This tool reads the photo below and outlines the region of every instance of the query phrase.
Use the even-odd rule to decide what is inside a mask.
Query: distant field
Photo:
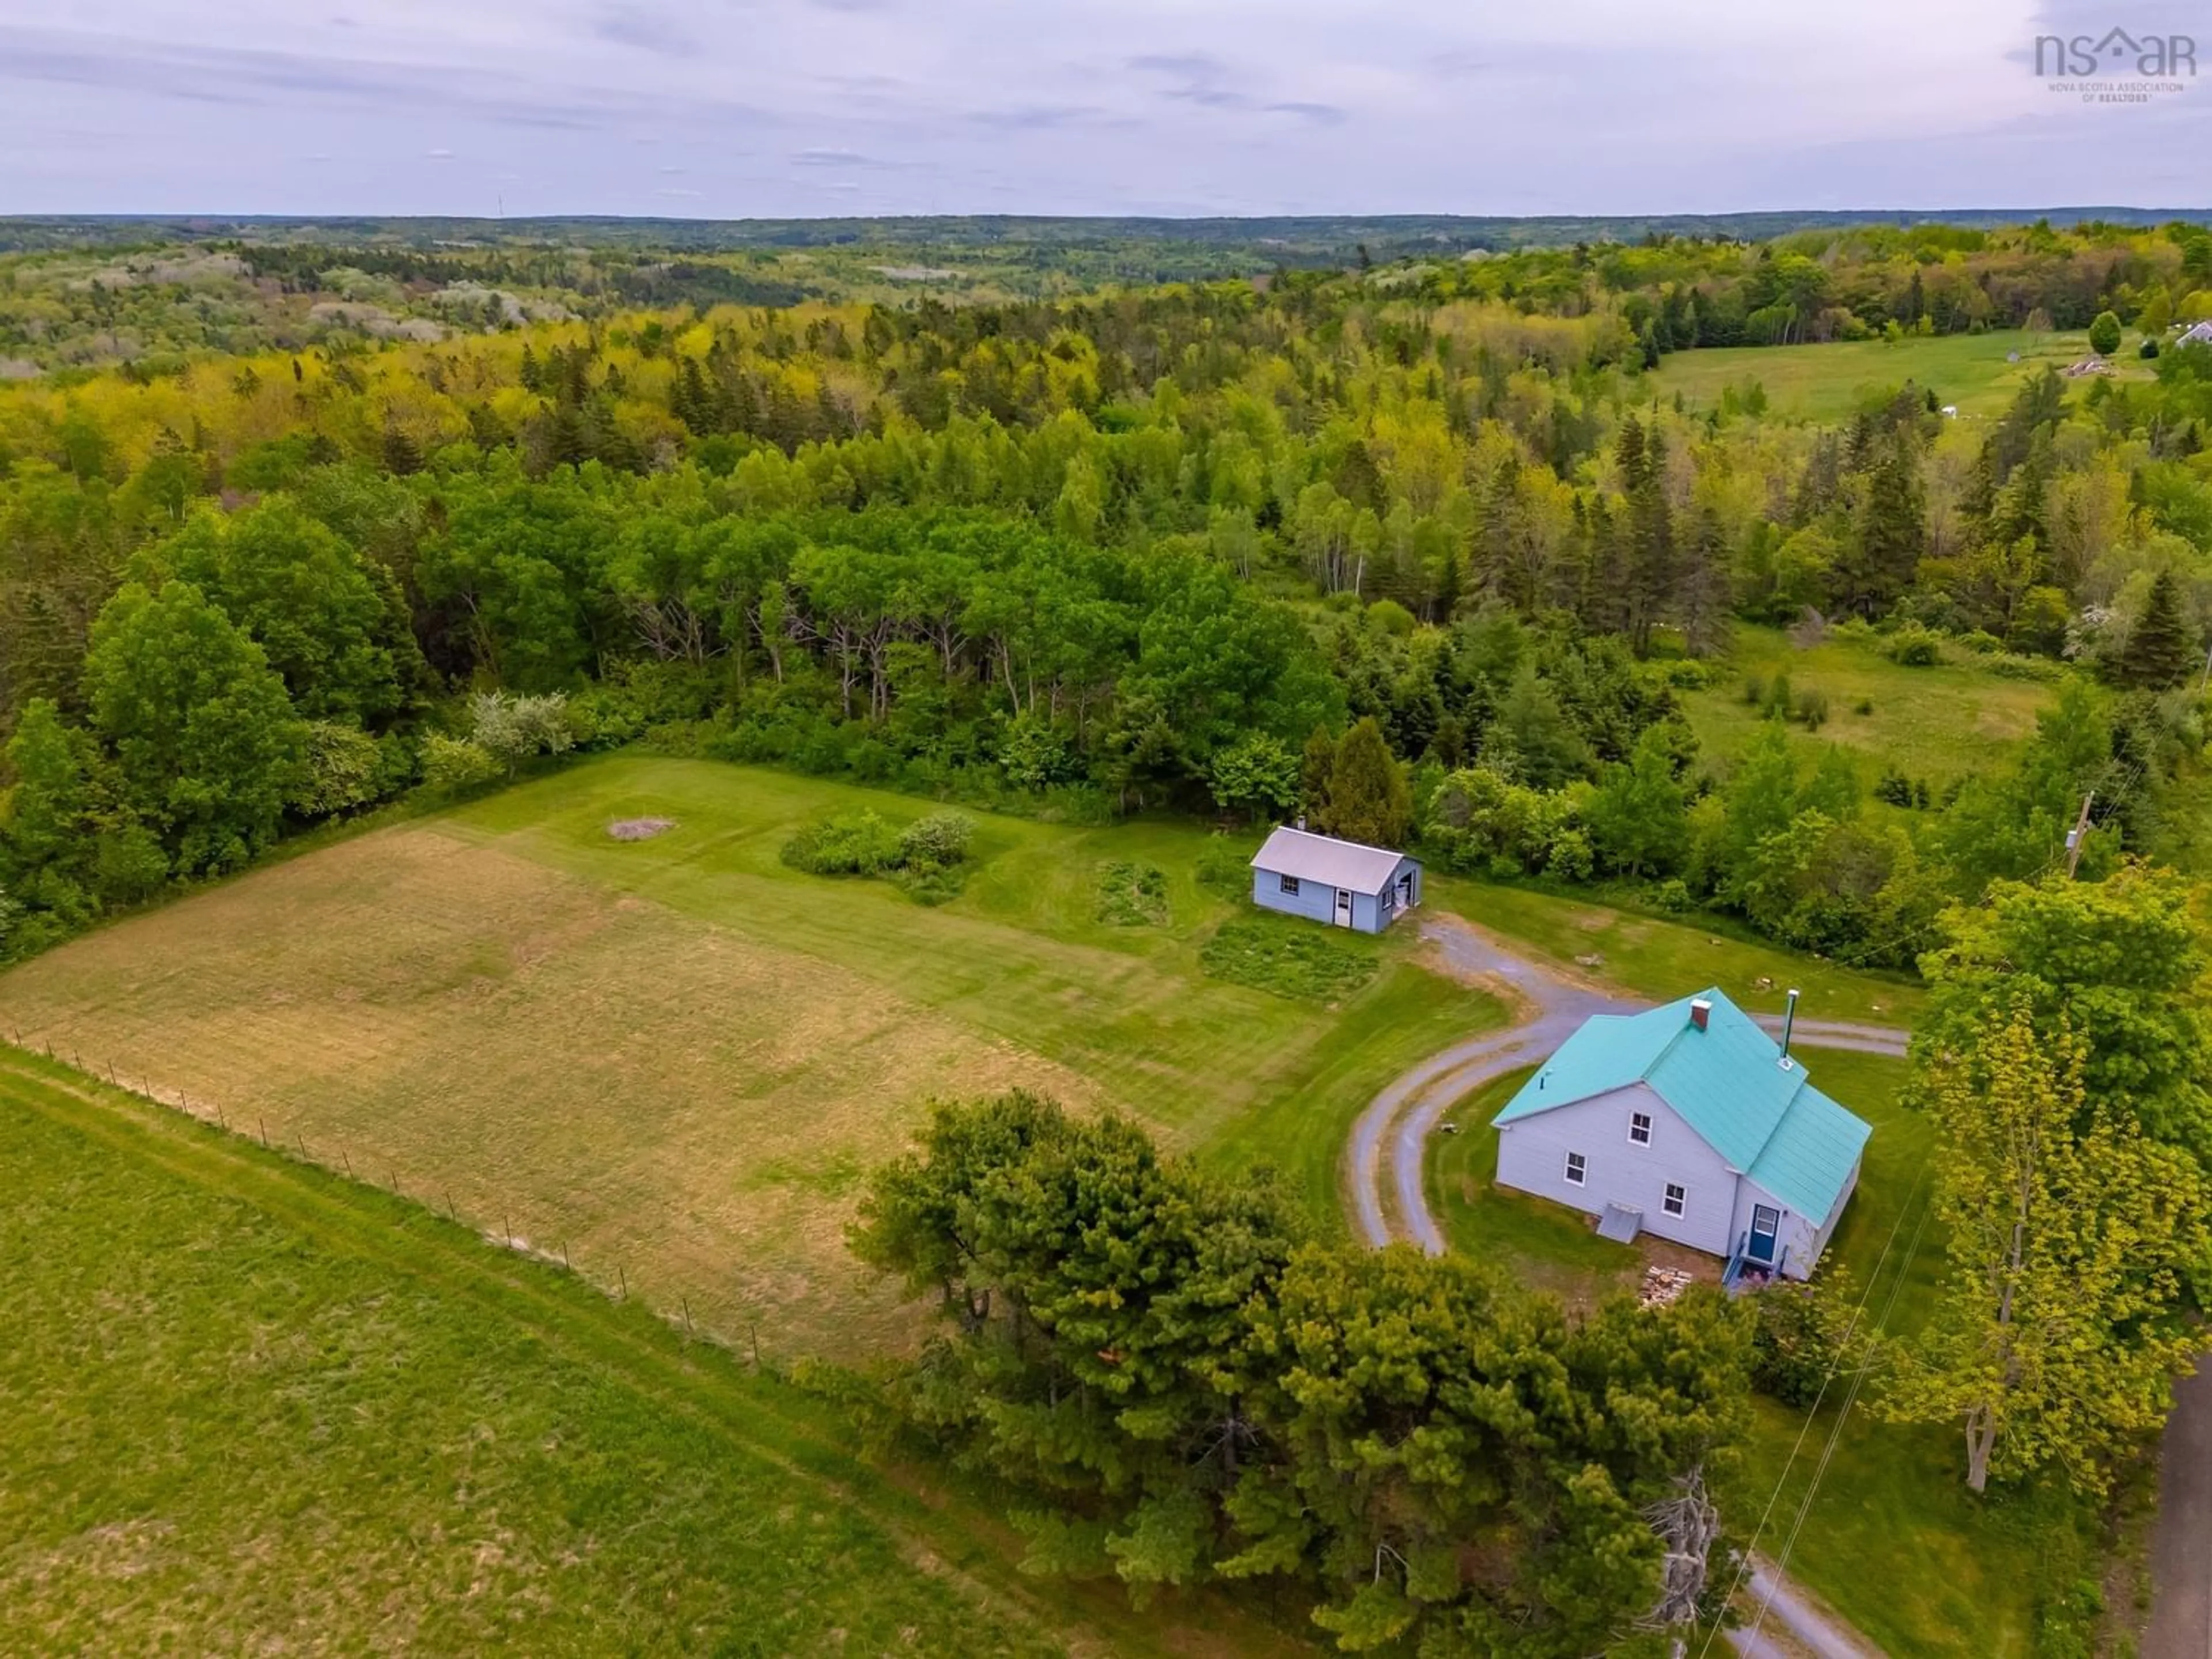
[[[1757,380],[1765,389],[1771,411],[1826,423],[1846,420],[1864,405],[1910,380],[1970,418],[2001,416],[2022,381],[2045,364],[2063,368],[2090,355],[2085,333],[2033,334],[2011,330],[1909,339],[1893,346],[1877,340],[1771,347],[1718,348],[1678,352],[1665,356],[1652,379],[1662,397],[1680,393],[1692,408],[1717,407],[1724,389]],[[2113,362],[2118,379],[2152,379],[2154,368],[2133,356],[2139,338],[2131,331]]]
[[[1763,723],[1763,714],[1746,700],[1745,685],[1753,677],[1770,684],[1778,673],[1786,673],[1794,691],[1817,691],[1826,696],[1829,720],[1815,732],[1793,724],[1791,732],[1808,744],[1840,743],[1862,757],[1862,771],[1869,784],[1887,764],[1938,786],[1956,778],[1999,769],[2034,730],[2037,714],[2056,697],[2051,683],[1997,676],[1963,647],[1947,644],[1941,665],[1922,668],[1902,667],[1883,655],[1875,641],[1832,637],[1806,650],[1796,647],[1784,630],[1738,625],[1734,649],[1711,688],[1685,696],[1686,713],[1708,754],[1730,758],[1747,744]]]
[[[1204,835],[1183,824],[1083,830],[994,817],[981,823],[975,875],[958,900],[930,910],[883,883],[824,880],[784,867],[777,854],[793,829],[826,812],[866,804],[896,820],[919,816],[924,803],[767,771],[694,762],[613,758],[577,767],[442,816],[337,843],[96,933],[0,976],[0,1027],[294,1146],[558,1257],[726,1334],[759,1337],[771,1352],[866,1353],[905,1340],[912,1322],[843,1247],[865,1170],[905,1145],[929,1097],[1028,1085],[1081,1105],[1120,1104],[1185,1147],[1286,1167],[1323,1225],[1340,1225],[1336,1168],[1349,1118],[1404,1065],[1500,1017],[1491,998],[1418,967],[1414,934],[1334,941],[1374,958],[1375,977],[1334,1006],[1210,979],[1199,951],[1233,907],[1194,879]],[[1120,927],[1097,920],[1103,866],[1135,860],[1165,876],[1165,925]],[[657,840],[617,843],[608,822],[647,814],[678,820]]]
[[[847,1449],[852,1431],[815,1402],[549,1267],[495,1249],[416,1207],[71,1079],[62,1068],[0,1051],[0,1248],[8,1263],[9,1334],[0,1348],[0,1645],[25,1653],[599,1653],[1095,1655],[1271,1653],[1300,1646],[1222,1602],[1190,1599],[1139,1617],[1115,1586],[1039,1585],[1013,1571],[1010,1537],[981,1494],[945,1487],[942,1474],[872,1468]]]

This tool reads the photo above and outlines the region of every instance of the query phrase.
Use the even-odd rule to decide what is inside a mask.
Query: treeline
[[[1707,1287],[1654,1310],[1620,1297],[1578,1316],[1471,1261],[1320,1244],[1305,1238],[1295,1205],[1266,1176],[1220,1177],[1161,1155],[1123,1118],[1072,1119],[1047,1101],[1017,1095],[936,1109],[919,1151],[875,1174],[852,1238],[857,1253],[942,1310],[940,1334],[889,1383],[901,1423],[935,1449],[1011,1485],[1032,1572],[1122,1580],[1139,1598],[1205,1582],[1273,1581],[1316,1601],[1313,1617],[1346,1650],[1559,1656],[1662,1653],[1687,1620],[1718,1612],[1731,1560],[1705,1485],[1734,1454],[1746,1428],[1748,1312]]]
[[[1380,300],[1357,281],[1304,278],[1025,306],[728,313],[549,326],[453,344],[198,365],[178,379],[14,388],[0,407],[0,726],[75,757],[42,807],[38,767],[10,762],[17,817],[73,826],[51,843],[16,835],[0,874],[32,941],[167,879],[234,866],[291,826],[371,803],[425,776],[429,736],[469,740],[453,696],[468,688],[563,696],[571,742],[667,744],[1093,817],[1152,802],[1273,817],[1299,805],[1309,741],[1371,719],[1410,775],[1414,821],[1465,868],[1650,883],[1662,903],[1719,903],[1785,941],[1869,963],[1909,963],[1936,903],[2049,857],[2081,793],[2097,788],[2102,840],[2154,845],[2167,780],[2203,742],[2189,685],[2212,592],[2212,496],[2198,446],[2212,353],[2169,352],[2151,385],[2029,381],[2004,419],[1971,431],[1901,390],[1838,429],[1633,404],[1632,339],[1620,318]],[[1741,618],[1826,625],[1870,628],[1901,663],[1971,651],[2009,672],[2058,675],[2065,656],[2111,689],[2075,692],[2021,773],[1952,794],[1902,778],[1875,810],[1827,780],[1753,799],[1698,755],[1680,710]],[[1759,687],[1763,712],[1817,726],[1816,698]],[[32,843],[107,853],[57,883]],[[240,730],[191,736],[216,694]],[[436,778],[470,769],[441,749]]]

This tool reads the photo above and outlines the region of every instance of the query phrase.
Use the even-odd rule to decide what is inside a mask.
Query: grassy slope
[[[1662,397],[1680,392],[1689,405],[1700,410],[1717,406],[1724,388],[1757,380],[1764,386],[1772,411],[1820,422],[1845,421],[1871,400],[1911,380],[1959,409],[1963,418],[2001,416],[2022,381],[2047,364],[2063,368],[2089,355],[2085,333],[2034,335],[2019,330],[1987,333],[1911,339],[1893,346],[1875,340],[1776,347],[1722,348],[1680,352],[1666,356],[1652,380]],[[2134,357],[2139,337],[2130,331],[2113,362],[2119,379],[2150,379],[2154,367]]]
[[[1496,1002],[1416,966],[1413,934],[1336,941],[1375,958],[1376,978],[1334,1007],[1218,982],[1200,971],[1202,941],[1235,908],[1194,879],[1204,836],[1192,826],[1142,823],[1096,831],[987,817],[969,890],[940,909],[923,908],[886,884],[810,878],[778,860],[791,829],[827,811],[862,805],[898,819],[926,810],[915,800],[775,773],[702,763],[616,757],[581,765],[442,815],[324,848],[93,935],[0,977],[0,1024],[257,1127],[332,1164],[372,1170],[502,1236],[511,1231],[587,1271],[735,1335],[757,1325],[771,1352],[862,1353],[905,1339],[912,1322],[847,1255],[842,1240],[864,1170],[905,1144],[927,1097],[1026,1084],[1083,1103],[1118,1103],[1206,1156],[1285,1164],[1318,1220],[1340,1226],[1335,1174],[1348,1121],[1382,1082],[1415,1060],[1500,1018]],[[1167,874],[1168,925],[1117,928],[1096,920],[1099,866],[1112,860],[1152,862]],[[610,818],[651,814],[679,821],[665,836],[624,845],[605,836]]]
[[[1059,1653],[1269,1651],[1289,1644],[1218,1603],[1181,1603],[1137,1618],[1113,1592],[1036,1588],[1012,1570],[1005,1531],[972,1495],[866,1467],[842,1448],[851,1431],[812,1401],[545,1265],[498,1249],[404,1201],[288,1160],[10,1051],[0,1052],[0,1246],[9,1263],[11,1335],[0,1361],[0,1626],[39,1650],[228,1651],[417,1647],[428,1650]]]

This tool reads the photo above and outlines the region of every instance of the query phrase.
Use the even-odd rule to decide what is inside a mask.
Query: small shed
[[[1285,827],[1275,830],[1252,861],[1254,902],[1261,907],[1370,933],[1379,933],[1399,915],[1419,904],[1422,890],[1422,866],[1403,853]]]

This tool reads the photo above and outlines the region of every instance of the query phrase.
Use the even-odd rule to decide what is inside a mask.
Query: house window
[[[1652,1139],[1652,1117],[1648,1112],[1632,1112],[1629,1135],[1632,1143],[1649,1146]]]
[[[1669,1217],[1680,1218],[1685,1214],[1686,1205],[1686,1189],[1682,1184],[1668,1183],[1664,1188],[1663,1206],[1664,1213]]]
[[[1279,875],[1279,890],[1283,894],[1296,895],[1300,891],[1300,884],[1298,878],[1289,875]]]
[[[1586,1161],[1584,1156],[1578,1152],[1569,1152],[1565,1155],[1565,1178],[1568,1183],[1578,1187],[1585,1184],[1586,1174]]]

